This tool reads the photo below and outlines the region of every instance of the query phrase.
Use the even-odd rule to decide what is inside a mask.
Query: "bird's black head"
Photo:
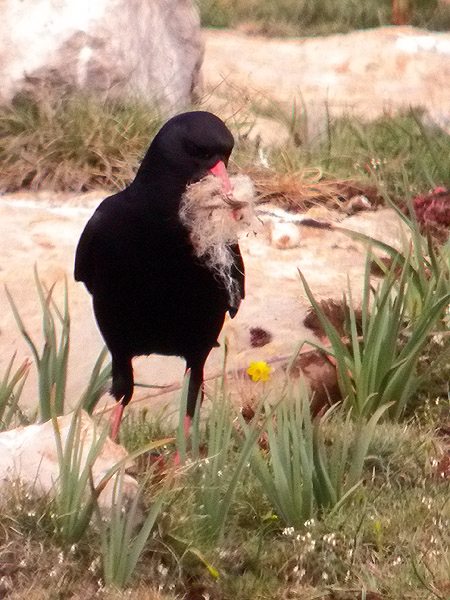
[[[136,176],[136,181],[151,183],[160,179],[170,180],[173,186],[185,188],[187,184],[200,180],[221,161],[226,166],[234,144],[234,139],[231,133],[221,119],[211,113],[203,111],[193,111],[177,115],[170,119],[160,130],[149,147]]]

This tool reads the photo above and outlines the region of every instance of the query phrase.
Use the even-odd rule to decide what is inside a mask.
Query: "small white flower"
[[[336,547],[336,540],[334,532],[329,534],[325,534],[323,537],[323,541],[328,544],[329,544],[334,547],[335,545]]]
[[[98,557],[94,559],[89,566],[88,569],[89,572],[94,573],[97,569],[98,567],[100,562],[100,558]]]
[[[445,343],[444,336],[442,333],[438,333],[432,336],[432,341],[436,344],[440,346],[444,346]]]
[[[426,507],[429,511],[431,509],[433,501],[432,498],[428,497],[422,497],[421,501]]]
[[[293,535],[294,531],[294,527],[287,527],[282,530],[282,535],[289,536]]]
[[[9,579],[5,576],[2,576],[0,579],[0,584],[2,584],[4,588],[8,590],[11,589],[11,583]]]

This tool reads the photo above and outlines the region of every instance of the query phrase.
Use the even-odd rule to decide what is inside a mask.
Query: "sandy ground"
[[[0,374],[4,369],[12,354],[17,351],[18,360],[31,354],[18,331],[3,288],[6,283],[19,307],[23,319],[35,340],[40,341],[41,316],[33,278],[33,265],[37,265],[41,277],[49,286],[56,281],[55,299],[62,304],[64,276],[68,277],[72,331],[67,401],[74,404],[87,383],[92,366],[102,346],[102,341],[93,318],[90,297],[82,284],[74,283],[72,276],[74,251],[82,228],[101,198],[97,197],[62,199],[15,195],[0,198]],[[242,240],[242,247],[247,273],[247,296],[236,318],[227,320],[222,335],[222,340],[227,337],[230,349],[229,367],[237,369],[247,366],[251,360],[261,360],[292,353],[300,341],[314,337],[302,324],[308,306],[296,270],[301,269],[319,298],[332,297],[339,298],[349,279],[357,289],[364,267],[364,257],[360,247],[341,234],[302,227],[302,240],[299,249],[279,250],[271,247],[263,235]],[[181,359],[153,356],[136,360],[136,380],[161,385],[180,381],[184,368]],[[400,238],[398,221],[389,209],[347,218],[343,224],[372,234],[393,243]],[[251,348],[250,341],[250,327],[262,327],[272,333],[272,341],[262,348]],[[220,371],[223,353],[220,348],[212,352],[207,364],[207,375]],[[24,399],[29,406],[36,405],[36,384],[34,369],[24,392]],[[143,389],[136,391],[136,398],[146,394]]]
[[[222,113],[232,115],[235,121],[244,120],[248,107],[263,100],[272,108],[281,107],[289,111],[307,109],[309,136],[314,137],[325,130],[327,116],[348,113],[370,118],[410,107],[424,107],[432,120],[450,132],[450,33],[435,33],[411,27],[385,27],[320,38],[270,39],[224,30],[204,30],[206,48],[203,70],[206,91],[205,103],[213,106]],[[254,127],[254,133],[259,133],[267,143],[280,143],[284,139],[279,120],[274,122],[262,117]]]

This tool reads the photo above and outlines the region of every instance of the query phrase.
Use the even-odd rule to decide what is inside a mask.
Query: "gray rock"
[[[164,108],[177,109],[187,106],[199,88],[199,75],[203,51],[198,11],[193,0],[161,0],[157,2],[138,0],[30,0],[24,2],[2,0],[0,27],[0,102],[9,102],[19,91],[32,91],[42,86],[61,86],[88,91],[110,97],[130,96],[156,102]]]
[[[18,481],[37,496],[52,494],[58,484],[60,471],[56,441],[56,432],[52,421],[41,424],[36,424],[0,433],[0,489]],[[123,447],[106,438],[92,465],[91,470],[94,486],[97,486],[113,467],[128,457],[127,453]],[[80,472],[84,470],[91,447],[97,444],[100,437],[100,430],[86,413],[81,412],[79,424],[79,439],[82,449],[80,461]],[[116,480],[118,473],[116,472],[99,495],[99,504],[106,512],[114,503]],[[123,496],[126,502],[132,500],[138,492],[138,482],[125,472],[121,481]],[[63,449],[65,448],[74,417],[74,413],[57,418],[57,425]]]

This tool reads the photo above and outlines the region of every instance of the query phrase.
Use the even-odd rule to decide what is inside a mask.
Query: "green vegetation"
[[[336,33],[345,33],[352,30],[369,28],[391,24],[392,0],[309,0],[268,0],[264,2],[257,0],[249,0],[245,2],[238,0],[198,0],[203,25],[209,27],[241,27],[250,32],[276,36],[302,36],[325,35]],[[411,0],[411,14],[410,25],[437,30],[447,30],[450,23],[450,8],[437,0]]]
[[[450,153],[450,136],[434,125],[426,123],[426,119],[420,110],[411,110],[395,116],[382,116],[370,122],[348,116],[334,118],[328,117],[328,121],[324,123],[323,132],[308,140],[307,131],[308,114],[294,105],[290,111],[278,104],[268,103],[263,100],[254,109],[256,115],[271,118],[283,125],[290,133],[288,141],[282,148],[269,148],[264,150],[266,160],[269,166],[269,172],[265,171],[272,188],[276,191],[275,176],[284,178],[283,192],[288,193],[291,187],[293,195],[300,196],[302,187],[315,187],[317,191],[321,184],[338,180],[348,180],[369,185],[376,183],[381,194],[395,199],[408,197],[439,185],[450,186],[450,166],[446,158]],[[251,172],[258,160],[259,146],[249,140],[254,121],[250,118],[237,124],[238,142],[234,159],[240,168]],[[295,186],[294,179],[300,180],[299,184]]]
[[[35,189],[41,188],[70,191],[83,191],[98,187],[121,188],[130,180],[148,143],[161,124],[161,120],[156,112],[141,104],[130,102],[125,105],[111,101],[101,102],[93,98],[69,93],[63,94],[42,93],[38,99],[33,99],[25,95],[16,97],[11,107],[0,107],[0,162],[2,166],[0,181],[0,191],[11,191],[26,188]]]
[[[371,285],[370,275],[371,253],[367,257],[362,300],[361,323],[358,329],[356,311],[349,288],[346,300],[349,316],[347,325],[348,337],[343,341],[338,332],[328,319],[320,305],[315,299],[304,277],[300,274],[306,293],[318,316],[332,347],[327,352],[335,359],[339,383],[345,406],[356,415],[370,417],[380,410],[389,408],[392,419],[399,419],[416,393],[419,385],[418,362],[435,330],[447,327],[442,321],[444,312],[450,303],[450,275],[447,250],[438,251],[439,263],[439,278],[428,278],[424,298],[418,290],[418,273],[411,265],[409,257],[389,248],[396,258],[378,286]],[[364,235],[348,232],[353,237],[361,239]],[[423,260],[419,267],[425,271],[427,260]],[[421,236],[416,229],[416,241]],[[401,258],[403,262],[399,268]]]
[[[257,116],[272,118],[290,132],[289,141],[281,148],[264,149],[269,168],[264,170],[264,176],[276,190],[274,177],[286,177],[285,187],[293,186],[295,192],[308,187],[308,179],[301,174],[314,172],[314,189],[340,178],[372,185],[376,179],[384,193],[396,198],[405,191],[404,176],[408,182],[407,194],[425,191],[436,185],[450,185],[450,166],[446,158],[450,153],[450,136],[425,120],[418,110],[394,117],[383,116],[370,123],[345,116],[325,121],[322,134],[314,139],[308,139],[306,132],[308,116],[300,107],[287,107],[259,98],[246,113],[241,112],[228,122],[237,140],[236,149],[233,155],[234,168],[252,173],[259,158],[260,143],[250,135]],[[52,189],[56,191],[84,191],[100,188],[114,190],[120,189],[131,180],[141,158],[161,121],[158,115],[147,106],[130,103],[126,104],[63,95],[57,98],[50,96],[38,99],[21,98],[10,107],[0,107],[0,160],[2,167],[0,174],[0,190],[9,192],[24,189]]]
[[[70,320],[67,281],[65,281],[63,307],[61,311],[53,298],[54,286],[48,289],[41,283],[36,267],[34,273],[38,299],[42,314],[42,335],[44,342],[41,352],[31,337],[20,315],[20,311],[7,286],[5,291],[17,324],[24,339],[31,349],[38,375],[39,392],[38,396],[39,412],[39,420],[44,423],[52,417],[61,415],[66,412],[65,401],[66,393],[67,371],[70,347]],[[5,425],[11,422],[15,408],[16,408],[28,369],[23,364],[11,377],[12,361],[4,376],[0,389],[0,417],[4,414],[3,421]],[[93,368],[89,382],[80,399],[80,406],[90,414],[103,393],[110,374],[110,365],[103,366],[108,352],[103,348]]]
[[[322,476],[327,472],[338,486],[351,485],[339,456],[357,457],[362,447],[364,460],[358,462],[357,484],[340,502],[322,506],[319,512],[313,500],[308,516],[294,508],[298,498],[307,496],[305,473],[301,469],[294,487],[283,487],[277,478],[274,490],[283,504],[291,503],[296,520],[293,525],[281,506],[273,498],[253,462],[246,464],[235,489],[222,534],[218,537],[205,523],[204,495],[225,496],[234,474],[244,440],[236,429],[233,446],[220,452],[228,456],[213,480],[209,480],[211,456],[190,461],[175,474],[172,470],[158,484],[153,467],[139,468],[140,494],[130,507],[123,502],[120,476],[116,484],[116,500],[109,518],[99,515],[79,538],[63,537],[60,518],[55,518],[54,505],[39,501],[29,491],[13,485],[0,518],[0,574],[9,598],[64,598],[95,597],[96,593],[109,600],[127,597],[166,600],[197,593],[224,600],[238,597],[245,600],[295,598],[405,598],[423,600],[433,597],[428,590],[433,588],[437,598],[446,598],[450,557],[448,553],[449,478],[440,476],[441,453],[446,446],[421,422],[373,424],[369,436],[362,431],[358,442],[357,428],[339,412],[314,426],[322,439],[319,452],[311,463],[313,477],[320,475],[312,494],[320,498],[322,486],[329,488]],[[278,436],[278,441],[270,440],[269,451],[261,451],[254,444],[255,460],[275,474],[275,462],[284,460],[274,449],[284,440],[284,425],[275,421],[269,436]],[[293,462],[284,465],[294,467],[302,437],[296,429],[291,429],[290,439]],[[288,421],[297,411],[294,404],[283,403]],[[208,429],[200,432],[202,443],[211,438]],[[84,518],[85,512],[71,513]],[[221,395],[212,400],[222,403]]]

